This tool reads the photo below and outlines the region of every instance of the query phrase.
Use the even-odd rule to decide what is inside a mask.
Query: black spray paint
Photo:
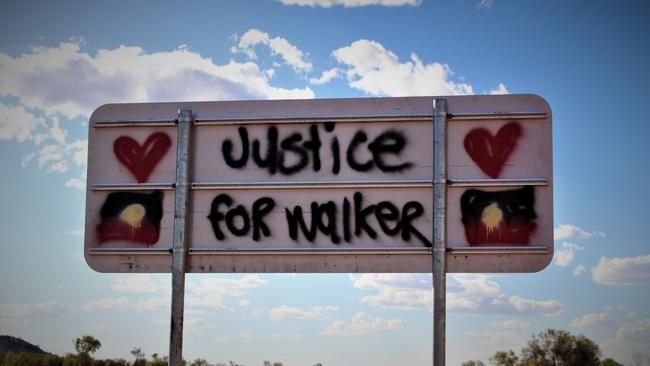
[[[321,171],[321,152],[323,145],[317,124],[310,125],[306,138],[301,132],[293,132],[280,140],[277,127],[273,126],[268,127],[265,141],[266,151],[262,154],[262,141],[255,139],[251,142],[246,127],[238,127],[239,141],[238,145],[239,157],[234,156],[235,145],[231,139],[224,139],[222,146],[222,155],[227,165],[235,169],[243,169],[250,160],[258,167],[265,169],[273,176],[277,171],[284,175],[292,175],[309,168],[315,172]],[[411,162],[395,163],[389,163],[390,156],[398,158],[407,145],[407,141],[402,132],[392,129],[383,132],[371,141],[365,131],[361,130],[356,131],[345,151],[345,161],[351,169],[360,172],[367,172],[377,169],[386,173],[397,173],[413,167]],[[332,158],[332,174],[339,174],[341,167],[341,146],[338,138],[334,133],[335,125],[332,121],[323,124],[326,134],[331,136],[329,143],[329,148],[324,148]],[[368,151],[372,157],[364,161],[359,161],[359,153],[364,149]]]
[[[414,201],[407,202],[400,208],[388,201],[382,201],[376,204],[365,205],[362,192],[354,192],[351,203],[347,197],[343,198],[342,207],[333,201],[309,203],[310,220],[305,219],[306,214],[302,206],[285,207],[285,215],[289,237],[295,241],[300,241],[301,237],[310,242],[315,242],[320,234],[327,236],[332,243],[340,244],[342,240],[351,244],[354,239],[366,236],[376,240],[379,230],[390,237],[401,236],[402,240],[409,242],[413,237],[429,248],[432,243],[414,226],[414,222],[423,216],[424,208],[421,203]],[[209,217],[216,239],[225,240],[223,221],[229,234],[240,237],[247,236],[252,229],[253,241],[259,241],[262,236],[268,237],[272,236],[272,229],[263,221],[277,204],[271,197],[263,197],[254,201],[251,214],[244,205],[235,203],[231,196],[222,193],[213,200]],[[339,224],[339,214],[341,219]],[[373,225],[376,220],[377,225]]]

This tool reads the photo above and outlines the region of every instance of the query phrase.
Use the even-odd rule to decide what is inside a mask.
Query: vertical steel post
[[[446,155],[447,151],[446,140],[447,100],[437,98],[433,100],[434,118],[434,157],[433,196],[433,251],[432,255],[433,265],[432,269],[434,298],[433,303],[433,366],[445,366],[446,310],[446,234],[445,230],[446,212],[446,200],[447,168]]]
[[[172,294],[170,336],[169,366],[181,366],[182,360],[183,323],[184,309],[185,267],[188,227],[188,215],[189,201],[188,197],[189,187],[189,156],[191,133],[191,125],[192,119],[191,110],[183,109],[178,112],[177,154],[175,193],[174,228],[173,237],[172,282]]]

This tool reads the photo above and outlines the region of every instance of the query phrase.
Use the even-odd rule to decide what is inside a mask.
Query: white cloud
[[[52,125],[50,128],[50,137],[56,142],[60,144],[65,144],[67,135],[67,131],[61,128],[60,125],[60,121],[58,117],[54,116],[50,119],[52,120]]]
[[[599,313],[592,313],[586,314],[581,317],[575,318],[572,321],[572,326],[578,328],[606,327],[611,325],[614,323],[614,319],[609,314],[605,312]]]
[[[16,303],[0,304],[0,318],[22,318],[35,317],[39,318],[44,317],[50,318],[51,317],[59,317],[64,314],[67,306],[60,302],[56,301],[47,301],[42,303]]]
[[[164,296],[156,296],[148,298],[138,300],[135,307],[136,311],[141,312],[146,312],[154,310],[160,310],[169,309],[171,305],[171,294]]]
[[[286,64],[290,65],[296,71],[308,72],[312,70],[313,65],[307,61],[304,53],[295,46],[288,42],[285,38],[279,37],[270,37],[268,33],[253,28],[249,30],[241,36],[237,47],[231,48],[231,51],[245,53],[250,59],[256,59],[257,56],[255,52],[254,47],[258,45],[266,45],[271,51],[272,55],[278,55],[282,57]]]
[[[232,341],[232,337],[230,336],[218,336],[216,340],[217,343],[231,343]]]
[[[277,0],[286,5],[293,5],[315,7],[322,7],[329,8],[333,6],[355,7],[370,6],[384,6],[393,7],[409,5],[410,6],[419,6],[423,0]]]
[[[452,81],[453,72],[447,64],[435,63],[426,64],[413,52],[409,61],[400,62],[399,57],[379,43],[374,41],[362,39],[354,42],[348,46],[333,51],[333,55],[337,61],[347,67],[344,71],[347,76],[349,86],[363,91],[371,95],[400,96],[472,94],[474,93],[471,85],[465,83]]]
[[[253,333],[249,331],[241,331],[237,334],[236,338],[242,341],[243,342],[250,342],[255,340],[259,337]]]
[[[491,323],[492,325],[497,327],[509,329],[526,329],[530,326],[529,325],[528,323],[521,320],[515,319],[508,319],[500,322],[496,322],[496,321]]]
[[[557,316],[561,314],[564,310],[563,304],[556,300],[536,300],[526,299],[516,295],[510,297],[502,296],[492,301],[492,304],[502,309],[503,313],[515,313],[521,315],[534,315]]]
[[[338,308],[334,306],[316,306],[309,309],[304,309],[297,307],[286,305],[282,305],[282,306],[274,308],[269,311],[269,314],[272,320],[277,320],[287,318],[308,320],[319,319],[324,319],[327,313],[331,312],[338,311]]]
[[[462,312],[479,310],[481,306],[491,299],[495,299],[501,295],[501,287],[497,282],[490,280],[488,276],[474,275],[452,275],[448,277],[447,294],[447,303],[448,309]]]
[[[321,334],[327,336],[352,335],[370,334],[400,329],[405,325],[405,321],[401,319],[384,319],[361,312],[353,316],[352,321],[348,323],[338,320],[327,326]]]
[[[130,300],[126,297],[122,297],[118,298],[103,298],[92,300],[82,305],[82,310],[90,312],[102,310],[112,310],[119,311],[128,309],[132,307],[133,305]]]
[[[0,103],[0,140],[16,139],[18,142],[22,142],[35,139],[35,134],[38,128],[42,128],[46,126],[44,119],[40,117],[37,117],[22,106],[10,106]]]
[[[84,234],[84,229],[72,229],[74,230],[70,230],[66,231],[66,234],[72,236],[83,236]]]
[[[332,69],[324,71],[320,77],[318,78],[311,78],[309,81],[310,84],[315,85],[322,85],[327,83],[339,76],[340,72],[340,69],[336,68],[332,68]]]
[[[105,332],[113,330],[113,326],[111,324],[103,323],[98,323],[98,324],[88,327],[89,330],[96,332]]]
[[[586,271],[586,267],[583,265],[577,265],[573,272],[573,276],[577,277],[581,275]]]
[[[592,278],[596,283],[605,284],[645,285],[650,284],[650,254],[646,255],[634,257],[611,258],[601,257],[597,266],[592,268]]]
[[[650,319],[644,319],[636,322],[624,324],[618,329],[615,337],[606,341],[602,342],[602,347],[605,354],[627,364],[642,364],[634,361],[632,356],[637,354],[650,360],[650,352],[647,345],[650,344]]]
[[[485,275],[452,274],[447,277],[447,308],[450,312],[480,314],[535,315],[556,316],[563,312],[563,305],[558,300],[536,300],[526,299],[519,296],[508,296],[503,293],[500,285],[489,277]],[[363,290],[374,291],[378,294],[361,297],[361,302],[378,307],[396,309],[425,309],[430,310],[432,306],[432,297],[431,276],[424,274],[363,274],[350,276],[354,287]]]
[[[84,190],[85,188],[86,181],[79,178],[70,178],[64,183],[65,187],[78,189],[79,190]]]
[[[363,290],[368,290],[377,291],[378,295],[371,295],[363,297],[361,301],[370,305],[379,307],[397,309],[403,309],[430,308],[432,303],[432,295],[430,275],[420,274],[364,274],[351,276],[354,287]]]
[[[238,304],[237,306],[242,307],[248,306],[252,304],[252,302],[248,299],[242,299]]]
[[[477,9],[486,10],[487,10],[491,9],[494,4],[494,0],[476,0],[476,5],[475,5]]]
[[[245,290],[261,286],[267,283],[257,275],[246,275],[237,279],[215,278],[202,278],[196,282],[187,284],[188,294],[186,298],[186,304],[190,310],[199,311],[212,311],[222,309],[233,309],[237,304],[229,302],[229,297],[241,297],[246,294]]]
[[[112,289],[119,292],[136,293],[152,293],[164,290],[170,285],[168,284],[164,284],[159,281],[154,280],[152,276],[147,274],[137,274],[133,275],[125,276],[115,278],[113,282]]]
[[[77,166],[84,167],[87,165],[88,147],[88,140],[77,140],[73,142],[66,145],[64,149],[68,154],[72,156],[72,159]]]
[[[463,333],[464,338],[460,347],[455,347],[451,346],[449,352],[449,358],[464,361],[470,359],[484,359],[492,355],[497,351],[509,349],[518,349],[525,344],[525,340],[527,336],[512,330],[482,331],[469,330]]]
[[[570,265],[573,261],[575,257],[575,252],[585,249],[583,247],[569,242],[564,242],[562,245],[562,249],[555,250],[555,264],[560,267],[566,267]]]
[[[104,103],[185,100],[281,99],[298,98],[313,98],[314,94],[308,87],[301,89],[285,89],[271,86],[267,75],[253,62],[238,63],[234,61],[221,65],[186,48],[150,53],[139,47],[120,46],[114,49],[101,49],[92,55],[81,50],[80,43],[68,42],[55,47],[34,48],[28,53],[15,57],[0,52],[0,96],[15,96],[26,108],[36,108],[51,116],[59,114],[69,118],[82,117],[88,118],[93,110]],[[308,67],[293,59],[298,54],[279,39],[273,46],[298,67]],[[12,126],[7,130],[25,140],[29,137],[30,130],[17,130]]]
[[[55,139],[56,144],[51,144],[43,145],[38,151],[29,154],[23,158],[22,165],[25,166],[35,158],[39,170],[44,170],[50,173],[64,173],[68,171],[72,162],[77,166],[85,167],[87,160],[87,140],[79,140],[69,143],[60,143]],[[71,178],[66,182],[66,186],[70,187],[79,188],[85,185],[85,171],[80,178]]]
[[[503,83],[499,83],[499,84],[497,87],[497,88],[490,90],[489,93],[491,95],[496,95],[509,94],[509,92],[506,87]]]
[[[646,343],[644,344],[650,344],[650,319],[645,319],[637,322],[623,325],[617,332],[617,337],[625,341]]]
[[[588,239],[596,236],[601,237],[605,237],[606,235],[605,233],[597,231],[591,232],[587,232],[576,226],[568,224],[563,224],[558,227],[554,229],[554,239],[557,240],[572,238]]]

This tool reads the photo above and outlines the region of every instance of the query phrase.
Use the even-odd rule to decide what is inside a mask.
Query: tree
[[[168,356],[159,357],[158,353],[154,353],[150,356],[152,356],[153,360],[147,363],[147,366],[167,366],[168,364]]]
[[[602,360],[600,366],[623,366],[623,364],[621,364],[611,358],[606,358]]]
[[[482,361],[478,360],[474,361],[475,360],[469,360],[471,361],[467,361],[461,364],[461,366],[485,366],[485,365]]]
[[[565,365],[570,366],[574,365],[587,366],[598,366],[600,363],[600,349],[593,341],[581,335],[577,337],[566,331],[560,330],[548,329],[534,336],[521,351],[521,360],[524,365],[530,364],[537,366],[550,366]]]
[[[523,347],[518,355],[513,351],[498,351],[489,359],[494,366],[623,366],[610,358],[600,360],[601,351],[594,342],[582,335],[575,336],[569,332],[561,330],[547,329],[537,335],[533,335],[525,347]],[[481,366],[483,362],[478,361],[467,361],[461,365],[465,366]]]
[[[212,365],[208,363],[205,359],[196,359],[189,365],[192,366],[212,366]]]
[[[97,339],[90,335],[85,335],[80,338],[76,338],[74,342],[74,347],[77,352],[79,356],[79,360],[81,365],[90,365],[92,360],[90,355],[95,353],[101,346],[101,342]]]
[[[519,359],[512,350],[508,351],[508,352],[504,351],[500,351],[496,352],[494,356],[490,358],[490,362],[496,366],[517,366]]]
[[[131,354],[135,357],[135,361],[134,361],[132,366],[146,366],[146,361],[145,356],[146,356],[144,352],[142,352],[141,348],[137,347],[135,347],[131,350]]]

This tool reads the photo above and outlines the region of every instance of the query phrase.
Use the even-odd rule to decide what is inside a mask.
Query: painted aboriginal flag
[[[526,186],[520,189],[494,192],[488,192],[475,189],[470,189],[464,192],[461,198],[461,206],[462,220],[468,242],[473,246],[528,245],[530,237],[535,231],[537,227],[535,220],[537,216],[534,209],[535,197],[535,189],[531,186]]]
[[[163,194],[160,190],[149,193],[115,192],[109,194],[100,211],[101,221],[96,228],[99,243],[110,241],[121,240],[150,245],[154,244],[158,241],[162,216],[162,204]]]

